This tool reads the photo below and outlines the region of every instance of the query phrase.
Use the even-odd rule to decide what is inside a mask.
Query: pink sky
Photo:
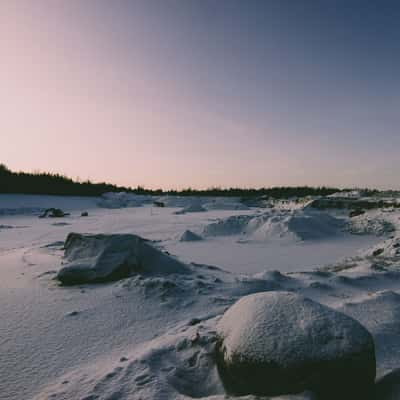
[[[230,103],[231,97],[225,94],[220,96],[218,85],[204,88],[190,54],[185,55],[182,47],[174,47],[182,38],[174,39],[175,31],[168,25],[161,27],[156,17],[139,2],[128,19],[123,13],[111,16],[107,2],[43,1],[5,1],[0,4],[0,79],[2,83],[0,94],[0,160],[13,170],[61,172],[70,176],[125,185],[168,188],[226,186],[250,187],[305,184],[393,186],[391,168],[397,161],[390,153],[384,161],[376,157],[370,147],[358,152],[341,144],[332,143],[327,133],[309,135],[310,128],[326,128],[320,121],[309,119],[305,123],[295,118],[277,92],[260,112],[261,118],[254,118],[246,109],[246,100],[243,96],[243,113],[238,113]],[[240,109],[240,92],[233,86]],[[94,3],[98,5],[98,10],[90,10]],[[228,80],[223,90],[229,92]]]

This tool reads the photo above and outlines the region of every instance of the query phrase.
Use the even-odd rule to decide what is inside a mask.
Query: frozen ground
[[[208,211],[190,212],[201,207],[190,207],[189,200],[162,199],[166,204],[176,207],[154,208],[148,200],[128,199],[138,207],[116,208],[119,204],[107,199],[107,208],[101,208],[97,199],[38,196],[0,196],[0,399],[176,399],[221,396],[225,393],[211,355],[215,338],[214,328],[224,310],[243,295],[266,290],[286,290],[295,291],[342,311],[360,321],[373,334],[376,346],[378,378],[399,368],[400,352],[400,255],[399,212],[372,211],[350,220],[302,210],[278,211],[241,207],[239,202],[207,199],[200,206]],[[157,246],[186,262],[195,262],[188,276],[170,275],[156,277],[134,276],[114,283],[60,287],[53,278],[61,266],[63,242],[69,232],[94,233],[133,233],[155,241]],[[38,219],[38,212],[48,207],[57,207],[71,213],[70,217]],[[181,241],[181,236],[187,229],[202,237],[200,241]],[[82,211],[88,211],[88,217],[80,217]],[[221,266],[217,270],[202,264]]]

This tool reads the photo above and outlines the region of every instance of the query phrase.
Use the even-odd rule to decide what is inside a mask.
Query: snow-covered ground
[[[110,195],[101,199],[46,196],[0,195],[0,399],[184,399],[226,395],[213,356],[216,326],[223,312],[242,296],[256,292],[276,290],[293,291],[341,311],[362,323],[372,333],[375,343],[378,379],[400,367],[400,211],[374,210],[350,219],[342,213],[326,213],[297,206],[273,209],[248,208],[235,199],[158,198]],[[138,274],[110,283],[60,286],[54,278],[61,267],[64,241],[70,232],[114,234],[135,234],[153,241],[154,246],[188,264],[190,273]],[[51,207],[60,208],[71,215],[63,218],[37,218],[43,210]],[[380,398],[387,399],[382,394],[395,379],[387,379],[377,386]],[[166,207],[157,207],[152,204],[155,199]],[[80,216],[86,210],[89,216]],[[298,398],[309,398],[304,394]]]

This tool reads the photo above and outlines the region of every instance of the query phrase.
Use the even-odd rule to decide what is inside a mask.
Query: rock
[[[349,212],[349,217],[351,218],[361,215],[365,214],[366,211],[362,209],[354,209]]]
[[[379,248],[375,250],[374,250],[372,254],[372,256],[376,257],[377,256],[381,255],[384,251],[384,249],[383,248]]]
[[[161,201],[154,201],[153,204],[155,207],[159,207],[163,208],[165,207],[165,203]]]
[[[40,215],[39,218],[44,218],[48,217],[53,218],[59,218],[64,217],[70,215],[69,213],[64,213],[61,209],[55,208],[49,208],[44,211],[43,214]]]
[[[87,211],[84,211],[81,213],[81,217],[87,217],[89,215]]]
[[[217,327],[219,342],[217,349],[217,360],[221,376],[228,392],[237,395],[251,394],[272,396],[277,395],[299,393],[305,390],[310,390],[323,398],[347,399],[357,399],[372,392],[376,371],[374,343],[371,335],[360,323],[348,316],[297,294],[289,292],[264,292],[243,297],[224,314]]]
[[[181,242],[194,241],[199,241],[203,239],[201,236],[189,230],[186,230],[182,235],[180,239]]]
[[[134,273],[151,274],[156,275],[178,273],[185,273],[189,271],[188,266],[153,246],[150,242],[138,236],[131,234],[99,234],[95,235],[87,234],[69,233],[64,246],[65,252],[64,257],[68,263],[57,273],[57,278],[62,284],[67,285],[113,281],[124,278]]]
[[[400,398],[400,369],[395,369],[389,373],[378,380],[376,384],[375,391],[375,400],[394,400]]]

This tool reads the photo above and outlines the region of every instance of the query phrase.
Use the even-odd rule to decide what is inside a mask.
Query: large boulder
[[[264,292],[243,297],[225,313],[218,324],[217,330],[219,338],[217,349],[217,359],[221,376],[228,392],[238,395],[252,394],[269,396],[298,393],[309,389],[322,398],[351,399],[366,398],[372,391],[376,370],[374,344],[372,336],[360,323],[348,316],[299,295],[289,292]]]
[[[102,282],[117,280],[128,276],[134,273],[155,274],[185,273],[189,271],[188,267],[183,263],[153,246],[149,241],[132,234],[87,234],[69,233],[64,246],[65,252],[66,265],[60,270],[57,276],[61,283],[67,285]]]

